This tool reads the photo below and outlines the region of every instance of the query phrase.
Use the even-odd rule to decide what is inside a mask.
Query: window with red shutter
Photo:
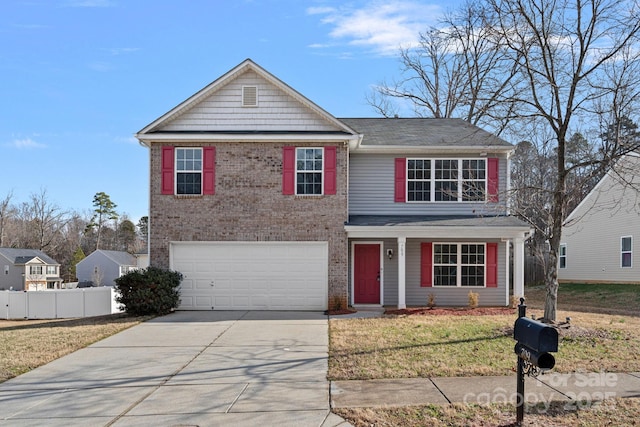
[[[337,190],[337,173],[336,169],[337,163],[337,150],[335,146],[324,147],[324,195],[335,195]]]
[[[395,169],[394,173],[395,177],[394,190],[394,201],[398,203],[406,203],[406,158],[395,158]]]
[[[421,271],[421,276],[420,287],[433,287],[432,276],[432,243],[428,242],[421,242],[421,259],[420,263]]]
[[[163,146],[161,153],[161,194],[166,195],[170,194],[174,194],[174,146]]]
[[[282,184],[282,193],[285,195],[291,195],[295,194],[295,165],[296,151],[295,147],[289,146],[284,146],[283,149],[283,161]]]
[[[206,195],[211,195],[215,194],[215,155],[216,157],[215,147],[203,147],[203,176],[202,180],[203,186],[202,193]]]

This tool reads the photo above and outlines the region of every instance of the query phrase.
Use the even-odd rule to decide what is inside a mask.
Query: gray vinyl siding
[[[320,118],[317,113],[305,107],[291,96],[269,82],[253,71],[247,71],[184,113],[162,127],[161,131],[190,131],[194,130],[209,131],[337,131],[336,126]],[[257,86],[258,104],[254,107],[242,107],[242,86]]]
[[[429,294],[435,294],[435,302],[437,306],[468,306],[468,291],[479,293],[479,306],[506,306],[508,302],[505,287],[507,283],[505,265],[505,244],[498,241],[498,287],[494,288],[464,287],[420,287],[421,274],[420,267],[421,250],[420,243],[427,240],[413,239],[407,239],[406,250],[406,283],[405,294],[407,306],[426,306]],[[383,250],[385,254],[387,249],[394,249],[394,257],[390,260],[384,255],[383,291],[384,305],[393,307],[398,305],[398,278],[397,239],[386,239],[377,241],[383,241]],[[466,239],[450,239],[445,241],[451,243],[460,242],[474,242],[474,240]],[[353,241],[365,243],[376,239],[366,239],[360,240],[354,239]]]
[[[640,215],[639,194],[633,186],[623,184],[620,179],[607,175],[568,219],[568,225],[563,227],[561,243],[566,244],[566,268],[558,268],[558,280],[565,282],[640,283]],[[621,237],[632,237],[632,267],[621,267]],[[629,182],[635,181],[640,185],[640,175],[624,177]],[[635,159],[635,166],[640,165],[640,160]]]
[[[349,215],[489,215],[506,214],[504,193],[507,185],[507,158],[501,158],[499,164],[499,199],[498,203],[440,202],[410,203],[394,203],[394,158],[399,157],[422,157],[405,155],[352,153],[350,157],[349,174]],[[455,158],[451,156],[425,156],[425,158]],[[464,158],[480,158],[479,152],[477,156],[464,156]]]

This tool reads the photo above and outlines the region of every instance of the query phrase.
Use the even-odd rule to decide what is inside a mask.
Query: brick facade
[[[174,143],[176,147],[193,147],[216,146],[215,195],[195,196],[161,195],[161,143],[150,144],[150,265],[169,268],[169,241],[327,241],[329,248],[328,289],[328,304],[330,308],[338,301],[347,306],[348,270],[348,247],[344,224],[347,219],[347,147],[343,144],[258,142]],[[337,146],[337,190],[335,195],[319,196],[294,196],[282,194],[282,154],[284,145],[302,147]]]

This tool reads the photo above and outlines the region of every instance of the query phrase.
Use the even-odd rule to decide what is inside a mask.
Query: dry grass
[[[479,405],[451,404],[453,405],[433,405],[393,408],[372,408],[334,409],[334,412],[351,422],[356,427],[374,427],[388,426],[419,427],[430,426],[440,427],[449,426],[490,427],[498,426],[505,427],[515,425],[515,408],[511,405],[496,404],[483,406]],[[526,410],[523,425],[535,427],[590,427],[613,426],[640,426],[640,398],[607,400],[588,407],[581,408],[561,402],[553,403],[549,409],[531,407]]]
[[[513,349],[512,327],[516,318],[515,309],[513,315],[447,316],[414,315],[377,319],[330,320],[330,379],[349,379],[488,375],[514,375],[516,359]],[[637,333],[640,327],[640,286],[580,285],[560,285],[558,321],[571,317],[571,327],[562,331],[559,351],[556,355],[556,372],[573,372],[577,370],[618,372],[640,370],[640,338]],[[515,426],[515,409],[513,405],[493,405],[452,404],[389,408],[333,409],[355,426]],[[547,410],[536,407],[528,407],[523,425],[530,426],[594,427],[599,426],[640,426],[640,398],[609,399],[584,408],[574,401],[570,404],[556,402]],[[542,317],[544,288],[527,289],[528,316]]]
[[[123,315],[113,315],[69,320],[20,320],[14,321],[0,320],[0,382],[4,381],[61,357],[139,323],[147,318],[131,317]]]
[[[397,378],[494,375],[511,375],[517,363],[513,348],[512,327],[516,316],[482,316],[412,315],[374,319],[331,320],[330,325],[330,345],[329,378],[334,380],[384,378]],[[597,372],[601,370],[615,372],[640,370],[640,359],[629,355],[640,354],[640,338],[637,333],[640,328],[640,318],[628,316],[593,314],[575,312],[562,312],[572,318],[570,328],[562,331],[559,351],[556,355],[556,372],[574,372],[579,365],[583,370]]]

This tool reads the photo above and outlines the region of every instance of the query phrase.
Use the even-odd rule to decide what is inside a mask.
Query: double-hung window
[[[191,195],[198,195],[202,194],[202,148],[176,148],[176,194]]]
[[[296,194],[301,195],[323,195],[323,148],[296,148]]]
[[[48,266],[47,265],[46,270],[47,275],[56,275],[57,273],[57,266]]]
[[[436,286],[478,287],[485,286],[485,244],[440,243],[433,244],[433,285]]]
[[[431,159],[409,158],[406,162],[406,201],[411,202],[470,202],[485,201],[487,197],[487,159]],[[404,184],[399,187],[404,189]],[[399,198],[404,201],[403,197]]]
[[[29,266],[30,270],[29,274],[32,275],[42,275],[43,271],[43,269],[42,265],[31,265],[33,266]]]
[[[561,244],[559,248],[559,268],[563,269],[566,268],[567,264],[567,248],[566,244]]]
[[[626,236],[621,238],[621,268],[628,268],[632,267],[632,236]]]

